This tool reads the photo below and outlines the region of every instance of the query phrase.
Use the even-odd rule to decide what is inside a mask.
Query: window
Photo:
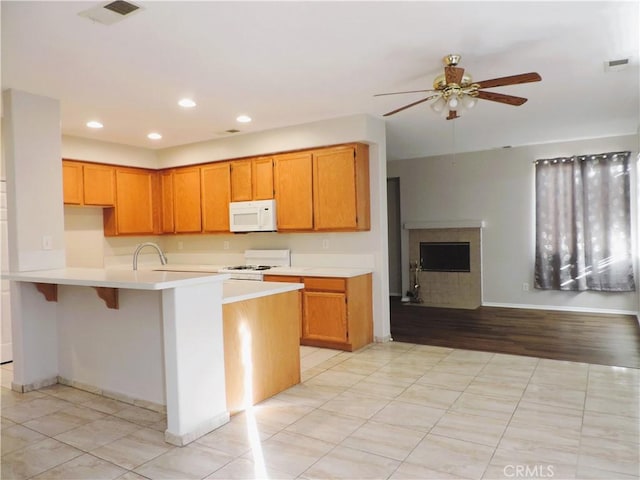
[[[631,248],[630,195],[630,151],[536,161],[536,229],[535,288],[556,290],[635,291]]]

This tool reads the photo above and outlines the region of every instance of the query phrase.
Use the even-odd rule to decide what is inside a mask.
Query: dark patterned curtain
[[[622,292],[635,290],[631,249],[630,194],[630,152],[611,153],[536,161],[536,236],[535,287],[541,289],[582,291],[587,290]]]

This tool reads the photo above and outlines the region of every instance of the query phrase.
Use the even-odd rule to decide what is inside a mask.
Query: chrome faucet
[[[167,259],[165,255],[157,244],[152,242],[146,242],[138,245],[133,255],[133,271],[137,270],[137,265],[139,252],[145,247],[148,246],[152,247],[156,249],[159,255],[162,266],[167,264]]]

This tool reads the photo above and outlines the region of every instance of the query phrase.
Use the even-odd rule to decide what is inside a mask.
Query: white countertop
[[[372,269],[360,268],[350,268],[328,267],[275,267],[263,272],[266,275],[279,275],[325,277],[331,277],[348,278],[366,274],[372,273]]]
[[[266,282],[247,280],[226,280],[223,284],[223,297],[222,304],[232,303],[244,300],[248,300],[265,296],[293,291],[304,288],[304,284],[298,283],[274,282]]]
[[[66,269],[45,270],[26,272],[3,272],[0,278],[9,280],[66,285],[117,288],[143,290],[161,290],[183,286],[223,281],[229,279],[229,275],[204,272],[166,271],[114,269],[80,268],[64,268]]]
[[[372,269],[358,268],[320,267],[275,267],[261,272],[265,275],[306,276],[348,278],[366,274],[372,273]],[[226,267],[218,265],[193,264],[168,264],[163,266],[158,266],[152,267],[157,271],[192,272],[215,272]]]

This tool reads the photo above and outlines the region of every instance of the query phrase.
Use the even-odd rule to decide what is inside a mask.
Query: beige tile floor
[[[399,343],[375,344],[354,354],[301,346],[302,383],[232,418],[231,422],[184,448],[175,448],[162,441],[166,422],[161,414],[60,385],[21,395],[9,390],[12,374],[11,364],[1,366],[2,479],[248,479],[252,478],[303,479],[345,478],[396,479],[520,479],[524,478],[565,479],[639,479],[639,427],[640,370]]]

